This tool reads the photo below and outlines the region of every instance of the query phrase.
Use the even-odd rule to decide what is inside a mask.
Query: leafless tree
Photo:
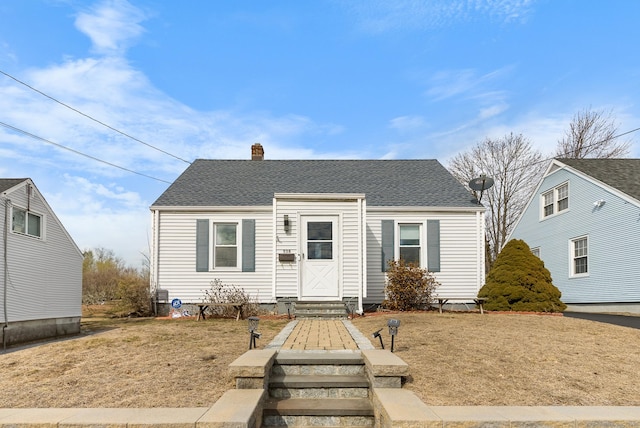
[[[616,139],[618,128],[611,111],[593,111],[588,108],[575,114],[564,137],[558,141],[555,157],[580,159],[585,158],[613,158],[624,157],[629,154],[630,142]]]
[[[468,151],[459,154],[450,161],[448,169],[458,180],[466,186],[473,179],[485,174],[494,180],[494,185],[484,192],[481,202],[487,207],[486,224],[486,230],[488,245],[487,269],[499,253],[539,180],[546,165],[540,152],[533,149],[531,143],[522,134],[516,135],[512,133],[500,139],[486,139]],[[474,196],[478,199],[480,195],[470,189]]]

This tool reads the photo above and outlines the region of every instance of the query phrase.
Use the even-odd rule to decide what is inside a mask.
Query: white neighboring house
[[[550,164],[509,238],[525,240],[536,255],[542,259],[552,275],[553,283],[562,293],[562,301],[568,305],[568,310],[587,312],[640,312],[640,284],[637,271],[640,266],[640,159],[554,159]]]
[[[185,302],[201,302],[212,281],[217,279],[240,288],[262,303],[274,303],[284,298],[301,301],[357,301],[356,310],[362,312],[365,305],[381,303],[384,298],[387,261],[403,257],[433,271],[440,284],[439,295],[473,299],[484,282],[484,208],[476,203],[462,185],[436,160],[265,160],[262,145],[252,146],[252,160],[195,160],[151,206],[153,238],[151,260],[151,288],[168,291],[168,301],[177,298]]]
[[[0,222],[2,226],[0,234],[0,316],[3,346],[35,340],[80,333],[82,286],[82,271],[83,255],[30,178],[16,179],[0,179]]]

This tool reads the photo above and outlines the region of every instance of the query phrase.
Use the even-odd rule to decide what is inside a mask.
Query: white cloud
[[[356,17],[357,24],[362,31],[375,34],[399,30],[424,30],[444,27],[445,26],[488,19],[501,23],[520,22],[525,21],[532,12],[533,0],[478,0],[474,1],[460,0],[362,0],[353,2],[339,2],[338,4],[345,8]]]
[[[407,116],[402,116],[391,119],[389,126],[394,129],[400,132],[407,132],[411,131],[418,130],[426,126],[424,119],[420,116],[412,115]]]
[[[78,14],[75,23],[77,28],[92,40],[94,52],[107,55],[122,54],[130,45],[144,30],[140,23],[146,19],[145,15],[140,9],[133,6],[125,0],[106,0],[95,5],[88,10]]]

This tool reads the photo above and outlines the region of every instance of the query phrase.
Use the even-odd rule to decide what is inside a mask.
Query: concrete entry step
[[[320,400],[299,398],[295,399],[280,399],[268,398],[264,404],[264,415],[301,416],[374,416],[374,411],[370,400],[357,398],[343,399],[324,399]]]
[[[298,301],[295,306],[295,314],[297,319],[346,319],[348,316],[347,306],[341,301],[331,302],[302,302]]]
[[[368,388],[369,384],[366,376],[350,375],[286,375],[284,376],[272,376],[269,382],[269,386],[273,388]]]
[[[342,365],[357,365],[364,364],[364,361],[360,352],[303,352],[298,352],[293,351],[289,352],[278,352],[276,356],[275,363],[283,365],[331,365],[335,364]]]

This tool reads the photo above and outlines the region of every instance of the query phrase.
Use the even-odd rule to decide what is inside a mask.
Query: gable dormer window
[[[29,211],[15,207],[12,207],[12,232],[32,236],[38,238],[42,238],[42,218],[41,216]]]
[[[541,215],[543,219],[563,212],[569,208],[569,187],[567,182],[545,192],[541,196]]]

